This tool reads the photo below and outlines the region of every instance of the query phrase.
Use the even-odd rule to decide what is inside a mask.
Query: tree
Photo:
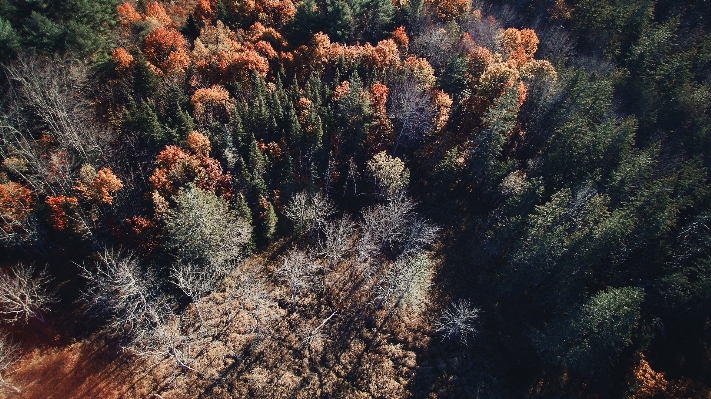
[[[217,266],[211,265],[204,266],[193,263],[179,263],[172,266],[170,274],[174,284],[188,297],[195,308],[201,323],[204,324],[204,322],[199,305],[200,300],[205,296],[215,291],[221,279],[225,277],[229,271],[229,269],[226,264]]]
[[[319,192],[313,194],[303,191],[293,195],[283,213],[291,220],[294,225],[294,230],[297,235],[301,235],[322,227],[328,217],[334,213],[334,207],[328,198]]]
[[[660,394],[666,393],[669,384],[664,377],[664,373],[655,372],[645,358],[643,354],[637,354],[638,362],[634,367],[629,378],[628,378],[630,389],[633,392],[631,398],[638,399],[653,397]]]
[[[5,380],[5,372],[17,361],[19,349],[18,345],[12,342],[7,334],[2,334],[0,337],[0,388],[8,389],[18,394],[21,393],[20,389],[12,385]]]
[[[166,249],[176,256],[180,261],[187,264],[193,262],[202,265],[221,266],[227,262],[241,259],[245,254],[245,247],[249,240],[252,228],[232,210],[226,200],[217,196],[213,193],[199,188],[193,184],[189,184],[185,187],[181,188],[176,199],[177,207],[168,212],[166,222]]]
[[[373,179],[378,193],[388,200],[392,200],[399,197],[404,196],[409,184],[409,171],[400,158],[390,156],[383,150],[366,163],[366,169]]]
[[[431,93],[414,77],[407,76],[403,81],[395,83],[391,85],[391,93],[388,112],[389,117],[393,119],[393,123],[397,136],[393,152],[396,152],[400,145],[406,145],[420,141],[423,137],[432,128],[437,109],[433,108]]]
[[[348,215],[345,215],[338,219],[326,222],[323,227],[323,237],[319,242],[318,255],[325,257],[329,263],[329,268],[333,268],[352,247],[352,243],[356,230],[355,224]]]
[[[603,375],[616,360],[620,352],[632,342],[632,335],[640,320],[640,307],[644,297],[644,289],[636,287],[624,287],[622,288],[609,288],[599,292],[579,307],[575,313],[568,317],[563,317],[546,329],[538,342],[539,349],[548,360],[573,369],[586,376],[590,376],[596,373]]]
[[[407,197],[399,197],[393,200],[367,208],[362,213],[362,219],[360,236],[357,242],[356,248],[360,258],[367,258],[380,251],[388,249],[394,250],[401,244],[403,239],[407,236],[409,224],[413,215],[412,210],[414,206],[413,202]]]
[[[190,65],[190,60],[187,43],[184,37],[176,29],[160,27],[152,30],[144,39],[143,44],[143,50],[146,58],[150,63],[164,72],[172,74],[181,72]]]
[[[7,19],[20,31],[19,40],[22,47],[49,54],[75,52],[82,57],[95,57],[106,50],[111,32],[117,21],[115,7],[117,2],[113,0],[99,0],[90,2],[79,0],[67,0],[62,2],[42,1],[7,1],[0,10],[2,17]]]
[[[30,242],[35,238],[36,234],[35,221],[31,214],[34,205],[34,201],[31,190],[20,184],[9,181],[4,184],[0,184],[0,243],[9,247],[25,243]]]
[[[380,307],[384,303],[392,306],[394,310],[399,307],[409,306],[413,310],[420,310],[427,300],[429,289],[432,283],[433,272],[430,259],[425,255],[421,253],[410,256],[401,256],[393,265],[389,266],[380,278],[376,286],[375,301],[376,299],[376,309]]]
[[[53,139],[61,151],[70,156],[76,157],[82,162],[90,162],[96,155],[102,155],[108,145],[109,137],[106,128],[96,123],[91,105],[83,94],[88,92],[88,74],[87,66],[71,60],[53,61],[36,56],[23,56],[5,68],[7,76],[14,83],[12,95],[23,105],[33,111],[29,115],[38,119],[33,123],[41,124],[43,131]],[[16,126],[19,130],[27,126]],[[58,63],[63,66],[58,69]]]
[[[435,332],[442,334],[442,339],[458,340],[460,344],[467,345],[469,339],[477,334],[476,323],[479,317],[479,309],[472,307],[469,301],[461,299],[455,303],[452,303],[442,314],[440,318],[435,325]]]
[[[82,276],[86,281],[86,287],[81,295],[82,301],[86,306],[87,313],[94,317],[106,322],[107,331],[122,339],[122,344],[125,349],[140,346],[142,342],[151,340],[155,330],[162,322],[166,311],[165,306],[165,300],[159,290],[153,285],[153,277],[146,273],[142,272],[138,259],[133,253],[117,251],[106,249],[103,253],[97,254],[98,259],[94,263],[93,267],[80,266]]]
[[[50,280],[45,269],[36,274],[33,267],[19,263],[6,272],[0,271],[0,318],[7,323],[28,323],[30,319],[36,318],[42,321],[42,313],[49,310],[49,306],[54,300],[47,287]]]
[[[106,322],[107,331],[120,339],[123,348],[141,357],[152,357],[158,360],[172,359],[180,369],[196,371],[190,364],[193,359],[193,352],[190,348],[195,336],[184,330],[183,316],[173,314],[167,299],[158,287],[153,276],[142,271],[138,259],[131,253],[116,252],[108,249],[102,254],[98,254],[98,258],[93,267],[81,266],[81,274],[87,281],[86,289],[82,293],[82,299],[91,315]]]
[[[111,205],[113,201],[113,197],[117,191],[121,189],[123,185],[120,180],[115,176],[111,170],[107,168],[102,168],[97,172],[90,164],[86,164],[81,167],[80,176],[73,188],[83,198],[94,203],[99,203],[107,205]]]
[[[296,304],[297,295],[304,290],[310,289],[315,284],[315,274],[318,266],[306,253],[292,249],[285,257],[280,267],[275,270],[275,274],[277,278],[285,282],[290,288],[293,308]]]

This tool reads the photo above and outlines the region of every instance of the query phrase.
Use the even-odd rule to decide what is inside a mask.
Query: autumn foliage
[[[471,8],[471,0],[424,0],[424,6],[438,18],[445,21],[449,21],[460,18],[469,12]]]
[[[189,136],[188,143],[192,151],[188,152],[179,147],[170,145],[158,154],[156,159],[158,166],[149,179],[150,186],[154,193],[165,199],[172,199],[177,195],[179,188],[190,182],[194,182],[198,188],[211,191],[218,195],[228,198],[232,195],[231,178],[229,173],[224,173],[218,161],[208,156],[209,148],[209,140],[201,134],[194,132]]]
[[[110,169],[106,168],[102,168],[98,172],[94,172],[92,168],[89,166],[82,169],[87,170],[76,182],[73,188],[81,197],[90,202],[108,205],[112,204],[115,193],[123,187],[121,181],[114,175]]]
[[[646,360],[643,355],[639,355],[639,360],[632,371],[630,379],[630,386],[633,391],[632,398],[635,399],[652,398],[659,394],[666,392],[668,384],[664,377],[664,373],[655,372]]]
[[[8,233],[12,231],[18,223],[22,223],[26,219],[33,208],[34,201],[31,190],[24,186],[14,182],[10,181],[4,184],[0,184],[0,227]]]
[[[181,71],[190,65],[190,60],[187,43],[184,37],[176,29],[159,27],[151,31],[145,38],[143,44],[143,49],[147,60],[160,69],[165,72],[176,72]]]
[[[65,230],[69,226],[70,220],[70,216],[75,212],[78,205],[78,201],[76,197],[67,197],[63,195],[48,197],[45,201],[50,209],[50,220],[54,229],[61,231]]]

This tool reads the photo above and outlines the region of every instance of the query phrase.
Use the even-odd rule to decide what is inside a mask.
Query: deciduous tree
[[[36,273],[33,267],[20,263],[6,271],[0,273],[0,316],[3,321],[10,323],[28,323],[30,319],[35,318],[43,320],[42,313],[49,310],[49,306],[53,301],[52,294],[47,290],[50,279],[45,269]]]

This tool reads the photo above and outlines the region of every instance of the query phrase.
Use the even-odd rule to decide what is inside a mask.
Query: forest
[[[0,398],[709,398],[711,386],[711,1],[697,0],[0,0]]]

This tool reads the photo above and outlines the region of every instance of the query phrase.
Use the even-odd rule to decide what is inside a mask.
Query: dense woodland
[[[59,0],[0,0],[0,388],[6,397],[341,398],[707,398],[711,393],[711,114],[711,3],[704,0],[439,0],[177,0],[173,1]]]

